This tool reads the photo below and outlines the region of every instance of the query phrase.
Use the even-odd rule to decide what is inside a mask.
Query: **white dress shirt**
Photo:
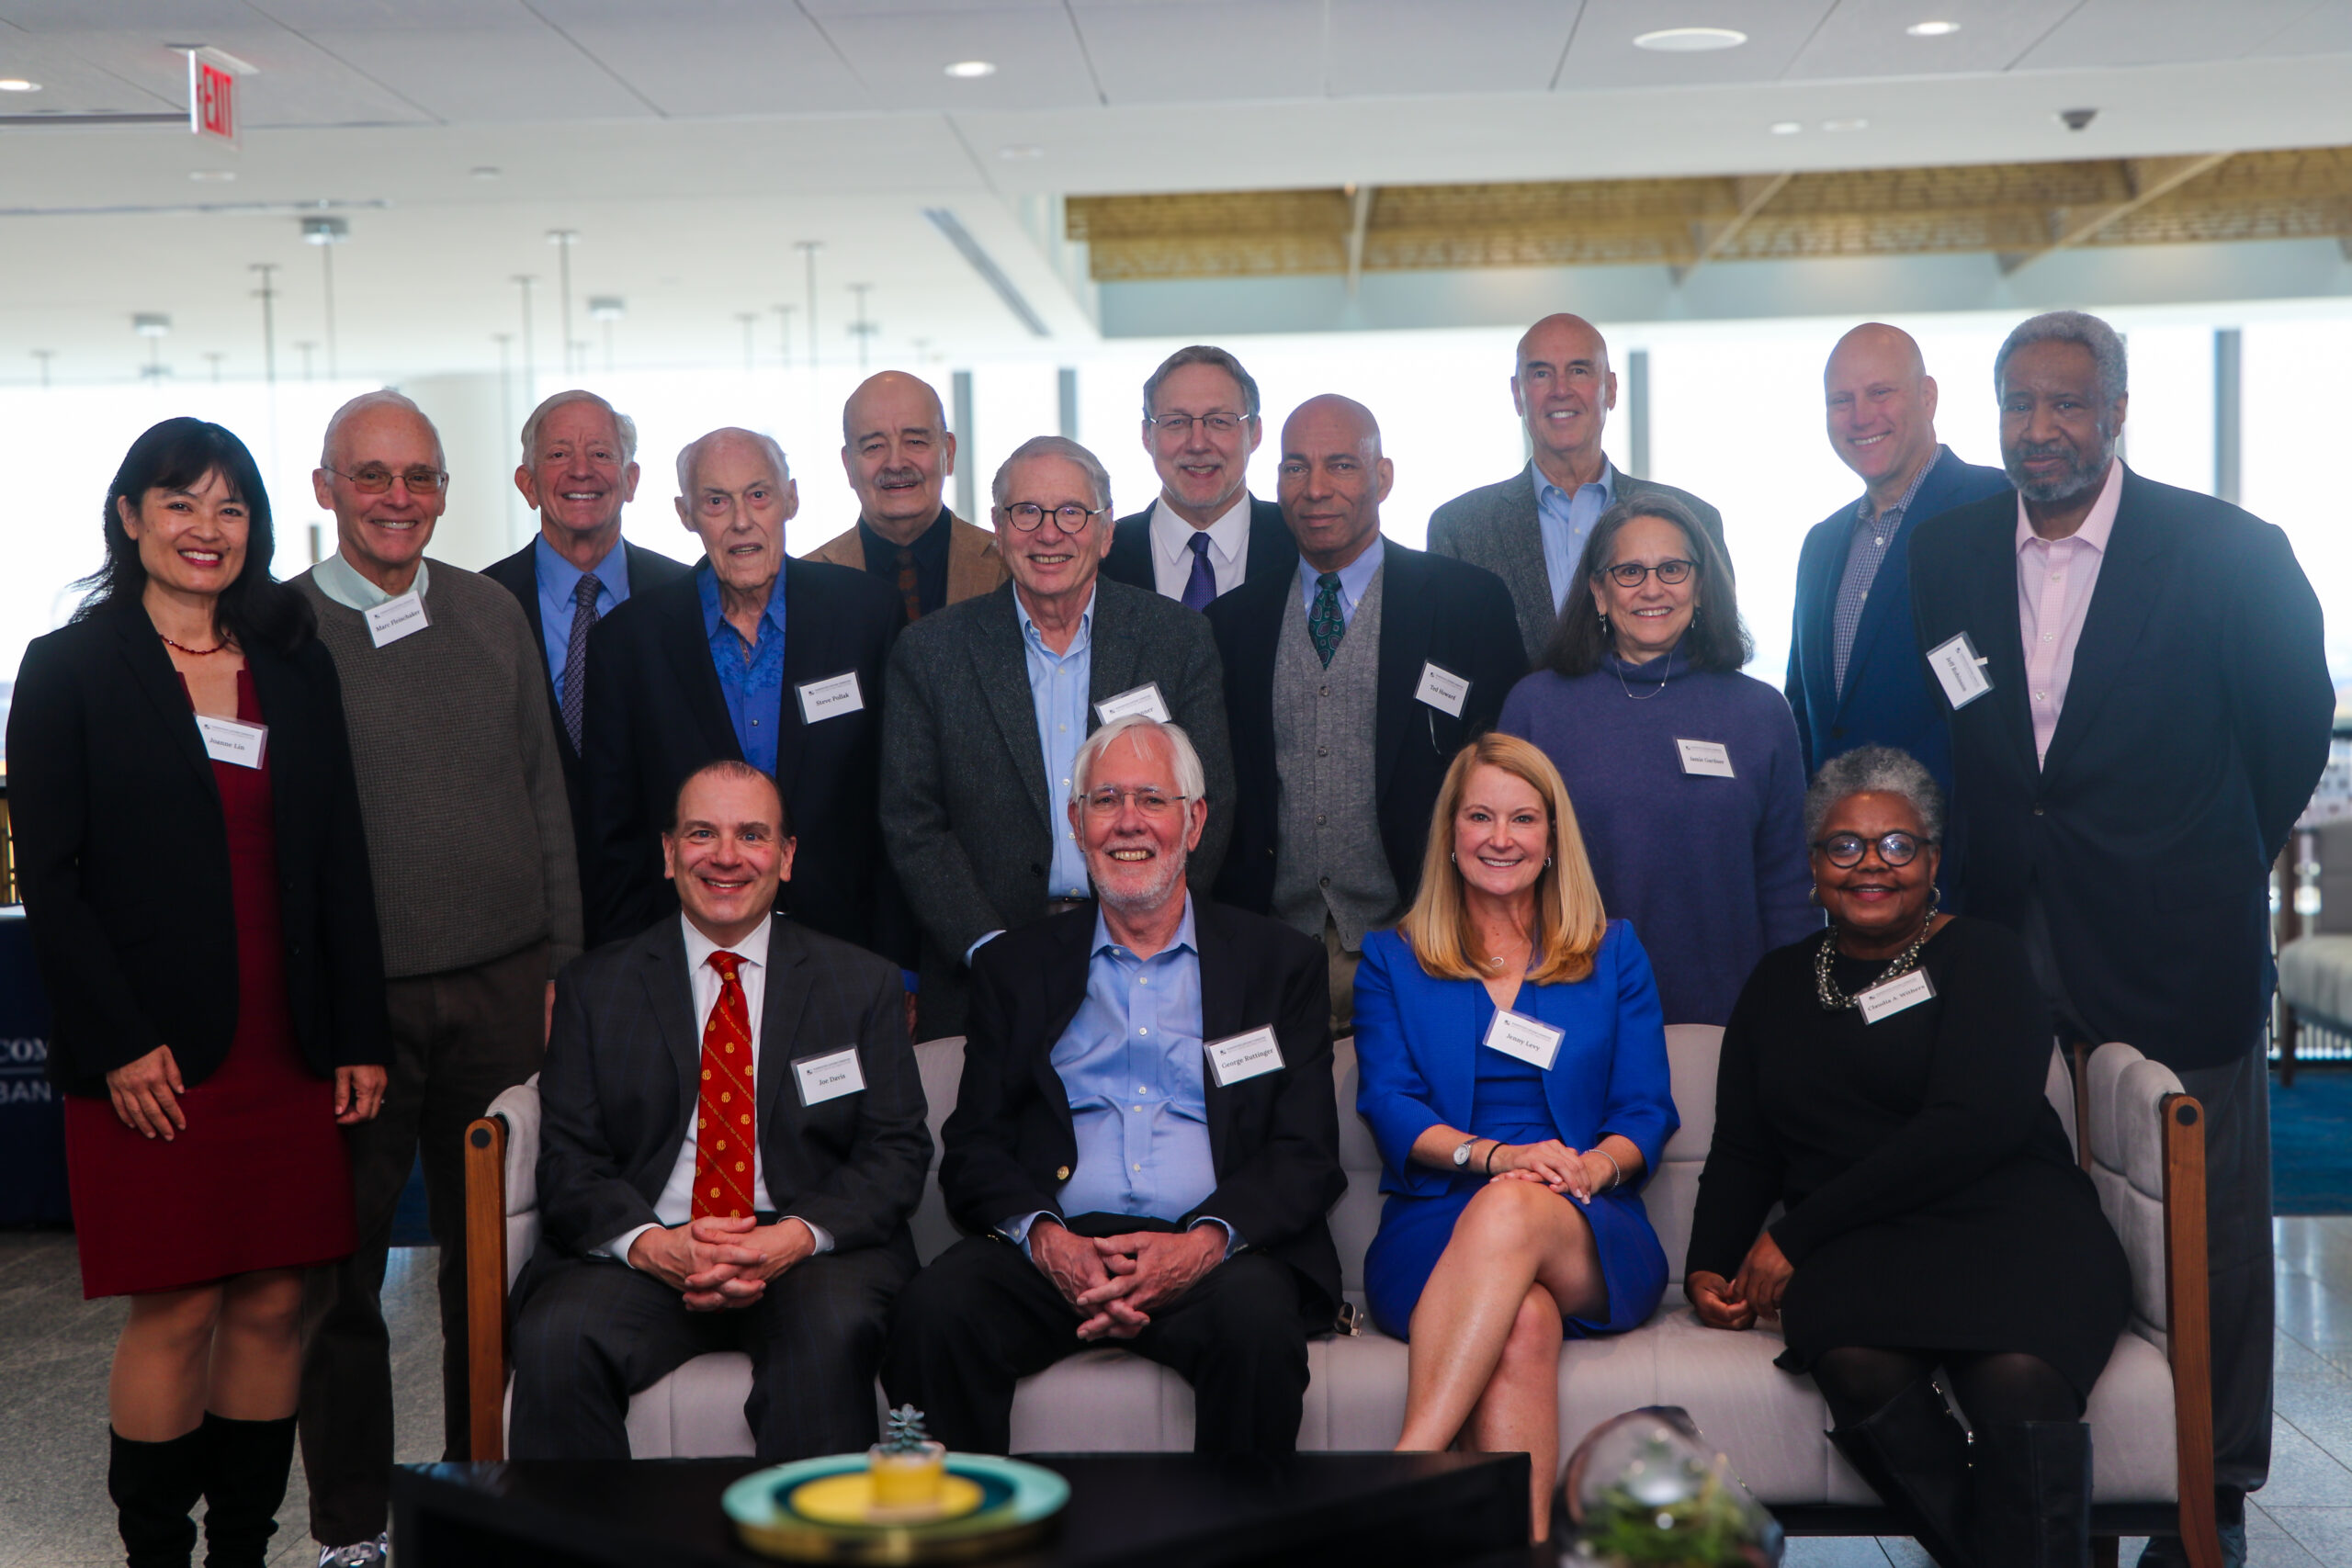
[[[764,979],[773,917],[765,918],[741,942],[722,950],[682,913],[679,917],[683,928],[697,1047],[723,989],[723,976],[708,962],[713,953],[726,950],[740,957],[737,974],[744,994],[750,1024],[752,1058],[745,1073],[755,1097],[762,1044]],[[690,1221],[697,1145],[696,1131],[690,1119],[675,1162],[653,1208],[662,1226],[675,1227]],[[760,1138],[755,1137],[751,1192],[755,1211],[774,1211],[765,1184]],[[655,1225],[639,1225],[594,1250],[627,1261],[635,1238]],[[831,1252],[833,1243],[829,1232],[802,1219],[815,1239],[818,1253]]]
[[[1190,580],[1194,557],[1189,542],[1198,529],[1173,512],[1163,495],[1154,504],[1148,524],[1157,592],[1170,599],[1181,599]],[[1233,504],[1204,531],[1210,542],[1207,551],[1218,596],[1229,592],[1244,581],[1251,518],[1251,499],[1245,487]]]
[[[2100,493],[2081,525],[2069,537],[2046,541],[2034,532],[2022,495],[2018,499],[2016,540],[2020,632],[2027,673],[2027,695],[2039,762],[2045,760],[2064,704],[2079,639],[2120,506],[2123,464],[2113,458]]]

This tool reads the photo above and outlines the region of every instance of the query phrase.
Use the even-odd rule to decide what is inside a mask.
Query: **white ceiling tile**
[[[241,81],[241,114],[246,126],[413,123],[427,118],[419,108],[298,35],[237,6],[232,26],[202,21],[182,28],[90,28],[90,10],[53,6],[28,20],[40,29],[33,37],[126,84],[111,103],[92,102],[73,107],[146,109],[186,107],[187,74],[185,56],[166,46],[169,42],[207,43],[255,65],[258,74]],[[110,9],[98,15],[106,21],[115,20]]]
[[[2017,62],[2083,4],[2083,0],[1845,0],[1824,21],[1785,73],[1789,79],[1823,80],[2005,71]],[[1910,25],[1933,20],[1957,22],[1960,32],[1919,39],[1906,34]]]
[[[816,24],[796,7],[744,5],[741,0],[668,0],[656,15],[636,0],[534,0],[538,13],[668,116],[724,116],[852,110],[871,107],[872,96]]]
[[[986,9],[956,8],[915,18],[903,14],[845,13],[822,18],[825,32],[884,108],[945,111],[1100,106],[1096,87],[1070,17],[1061,6],[1009,8],[999,6]],[[987,61],[999,68],[991,76],[960,81],[943,74],[946,64],[967,60]]]
[[[1709,85],[1774,80],[1786,72],[1836,0],[1781,0],[1768,6],[1743,0],[1589,0],[1578,20],[1559,85],[1564,90]],[[1738,47],[1701,52],[1660,52],[1634,47],[1634,38],[1657,29],[1683,27],[1727,28],[1746,33],[1748,40]]]
[[[2314,54],[2352,52],[2352,0],[2326,0],[2301,17],[2295,20],[2249,51],[2252,56],[2292,58]]]
[[[1078,6],[1073,9],[1086,49],[1111,104],[1321,96],[1325,86],[1323,0],[1226,0],[1222,3],[1125,1]]]
[[[2207,0],[2086,0],[2020,63],[2029,70],[2131,66],[2238,58],[2317,8],[2317,0],[2231,0],[2224,6]]]
[[[1580,0],[1455,0],[1445,8],[1445,26],[1430,28],[1425,0],[1332,0],[1329,74],[1333,96],[1542,91],[1549,87],[1581,8]]]
[[[587,53],[516,0],[253,0],[281,23],[439,119],[466,123],[642,117],[652,112],[645,102]]]

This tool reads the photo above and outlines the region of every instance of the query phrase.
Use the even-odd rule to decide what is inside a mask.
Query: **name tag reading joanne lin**
[[[431,622],[422,593],[413,591],[389,600],[364,612],[374,647],[379,649],[425,628]]]
[[[1928,651],[1927,658],[1952,709],[1958,710],[1991,690],[1991,683],[1984,670],[1986,660],[1979,655],[1967,633],[1962,632]]]
[[[1426,660],[1420,681],[1415,694],[1416,699],[1453,717],[1459,719],[1471,682]]]
[[[801,684],[796,687],[805,725],[862,710],[864,705],[857,672],[852,670],[835,676]]]
[[[258,770],[264,763],[268,727],[224,717],[198,715],[196,719],[209,759]]]
[[[1204,1048],[1217,1087],[1227,1088],[1285,1066],[1276,1037],[1270,1025],[1204,1044]]]
[[[853,1046],[830,1054],[798,1058],[792,1061],[801,1103],[807,1108],[864,1090],[865,1087],[856,1049]]]
[[[1139,715],[1162,724],[1173,722],[1156,681],[1121,693],[1094,705],[1099,724],[1108,725],[1119,719]]]
[[[1498,1010],[1483,1043],[1509,1056],[1532,1064],[1543,1071],[1549,1071],[1564,1036],[1564,1032],[1510,1010]]]
[[[1934,997],[1936,992],[1925,970],[1914,970],[1906,974],[1858,993],[1855,1000],[1867,1024],[1873,1024],[1883,1019],[1917,1005]]]

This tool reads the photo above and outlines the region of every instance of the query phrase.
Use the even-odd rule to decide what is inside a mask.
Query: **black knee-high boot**
[[[1973,1498],[1977,1549],[1982,1562],[2006,1568],[2080,1568],[2088,1562],[2091,1490],[2091,1431],[2080,1422],[2033,1422],[1983,1427],[1976,1433]]]
[[[118,1508],[118,1527],[126,1549],[129,1568],[187,1568],[198,1532],[190,1513],[203,1488],[201,1460],[204,1440],[201,1427],[163,1443],[128,1439],[110,1429],[109,1495]]]
[[[295,1416],[262,1421],[236,1420],[208,1412],[199,1431],[205,1439],[204,1472],[206,1568],[262,1568],[288,1480],[296,1430]]]
[[[1979,1560],[1969,1545],[1969,1451],[1966,1437],[1931,1381],[1921,1379],[1863,1420],[1834,1430],[1828,1435],[1841,1452],[1886,1505],[1905,1517],[1914,1537],[1941,1568],[1977,1568]]]

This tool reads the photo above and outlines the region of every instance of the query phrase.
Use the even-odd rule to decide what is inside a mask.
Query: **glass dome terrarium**
[[[1594,1429],[1572,1455],[1564,1472],[1555,1517],[1564,1521],[1562,1568],[1774,1568],[1782,1559],[1782,1529],[1731,1472],[1724,1456],[1712,1452],[1686,1412],[1673,1406],[1626,1412]]]

